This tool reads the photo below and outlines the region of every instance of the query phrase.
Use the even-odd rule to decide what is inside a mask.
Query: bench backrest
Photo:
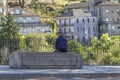
[[[56,53],[25,53],[27,54],[24,53],[23,55],[23,52],[21,58],[22,56],[22,65],[25,66],[63,66],[61,65],[66,66],[71,66],[69,65],[73,66],[76,65],[76,57],[78,57],[74,54],[64,53],[58,53],[60,54]]]

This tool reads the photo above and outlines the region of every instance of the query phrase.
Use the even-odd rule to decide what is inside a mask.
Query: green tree
[[[81,54],[82,55],[84,64],[86,64],[88,60],[88,48],[83,46],[78,42],[74,40],[70,40],[69,42],[68,40],[68,51],[71,52],[76,52],[77,54]]]
[[[7,47],[8,48],[10,53],[19,49],[20,47],[19,42],[20,44],[20,42],[19,27],[15,21],[14,22],[14,18],[9,12],[7,16],[5,16],[5,19],[1,22],[0,26],[2,26],[2,28],[0,30],[0,41],[1,39],[0,44],[0,48]]]
[[[80,0],[80,2],[88,2],[88,0]]]
[[[49,45],[54,46],[55,44],[55,43],[57,36],[56,36],[52,34],[46,34],[44,35],[46,39],[46,41],[48,44]]]
[[[48,52],[53,51],[53,47],[50,46],[52,45],[49,45],[46,41],[46,39],[44,35],[40,34],[28,34],[30,35],[26,35],[25,38],[25,42],[27,49],[27,51],[38,52]]]
[[[57,30],[57,26],[56,22],[52,22],[53,27],[52,25],[53,34],[56,35]]]
[[[93,55],[93,57],[91,58],[96,64],[111,65],[120,65],[120,48],[119,50],[120,46],[120,36],[113,36],[109,37],[107,33],[105,34],[103,34],[101,38],[99,40],[95,37],[92,39],[91,44],[92,44],[91,48],[91,52]]]

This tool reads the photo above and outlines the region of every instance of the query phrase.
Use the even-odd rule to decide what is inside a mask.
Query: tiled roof
[[[39,27],[44,26],[42,27],[53,26],[50,24],[38,23],[18,23],[19,25],[24,27],[35,26],[33,27],[37,26],[41,26]]]
[[[111,2],[107,1],[103,2],[96,4],[96,6],[120,6],[120,3]]]
[[[39,15],[28,11],[23,9],[22,10],[21,9],[22,13],[17,14],[13,13],[15,14],[11,14],[16,17],[33,17],[38,16],[39,18]],[[8,11],[11,12],[13,11],[14,13],[15,9],[20,10],[19,8],[12,8]]]
[[[89,6],[87,2],[82,2],[84,3],[77,3],[69,4],[65,7],[68,9],[69,8],[81,8],[88,7]]]

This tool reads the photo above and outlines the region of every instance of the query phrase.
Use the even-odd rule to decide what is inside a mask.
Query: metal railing
[[[116,40],[100,41],[102,42],[98,41],[96,41],[92,43],[90,42],[86,44],[88,45],[83,45],[79,42],[73,40],[69,41],[68,42],[68,51],[71,52],[76,52],[77,54],[81,54],[83,58],[83,62],[84,64],[93,65],[120,65],[120,39]],[[7,64],[8,60],[8,55],[15,51],[26,52],[54,52],[54,44],[49,41],[49,42],[47,41],[43,38],[39,38],[23,39],[13,39],[3,38],[5,39],[0,39],[0,63],[3,64]]]

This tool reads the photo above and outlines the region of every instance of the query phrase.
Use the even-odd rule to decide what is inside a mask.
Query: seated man
[[[54,51],[59,52],[67,52],[68,51],[67,48],[67,41],[63,36],[61,32],[57,32],[58,38],[56,39],[55,46],[56,50]]]

